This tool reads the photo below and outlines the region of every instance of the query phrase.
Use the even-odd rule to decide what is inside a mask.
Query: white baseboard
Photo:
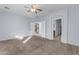
[[[79,42],[68,41],[68,44],[70,44],[74,45],[79,46]]]

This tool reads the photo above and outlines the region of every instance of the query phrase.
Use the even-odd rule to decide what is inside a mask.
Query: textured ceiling
[[[18,14],[28,16],[32,16],[36,14],[30,12],[29,14],[27,11],[29,9],[24,8],[24,6],[31,6],[28,4],[0,4],[0,12],[4,11],[9,12],[15,13]],[[43,11],[38,13],[39,16],[43,16],[48,14],[56,10],[57,10],[71,6],[73,5],[69,5],[59,4],[38,4]],[[6,9],[3,7],[7,6],[9,9]]]

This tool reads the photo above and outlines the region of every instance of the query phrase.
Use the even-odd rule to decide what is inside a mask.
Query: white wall
[[[28,22],[29,19],[24,16],[19,15],[12,13],[6,12],[2,12],[4,13],[0,13],[0,40],[4,40],[3,39],[5,40],[6,39],[15,37],[16,35],[25,36],[29,35],[29,31],[30,27],[29,20]]]
[[[69,25],[68,38],[68,43],[75,45],[78,45],[79,47],[79,6],[74,6],[76,7],[70,7],[69,10]]]

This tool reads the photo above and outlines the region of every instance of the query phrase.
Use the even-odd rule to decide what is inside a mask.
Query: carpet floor
[[[36,36],[33,36],[27,43],[23,44],[21,40],[15,39],[8,40],[2,41],[0,41],[0,54],[3,55],[79,55],[79,46],[78,46],[67,44],[62,43],[60,40],[57,40],[58,38],[55,40],[48,40],[48,39]]]

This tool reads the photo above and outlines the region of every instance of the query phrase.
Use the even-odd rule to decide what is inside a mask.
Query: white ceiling
[[[18,14],[27,16],[31,16],[35,14],[32,13],[28,13],[27,10],[29,10],[23,7],[26,6],[31,6],[28,4],[0,4],[0,11],[3,11],[10,12]],[[73,5],[69,5],[59,4],[38,4],[43,11],[41,13],[40,11],[38,15],[42,16],[45,15],[46,15],[56,10],[57,10],[71,6]],[[9,10],[4,8],[6,6],[10,8]]]

